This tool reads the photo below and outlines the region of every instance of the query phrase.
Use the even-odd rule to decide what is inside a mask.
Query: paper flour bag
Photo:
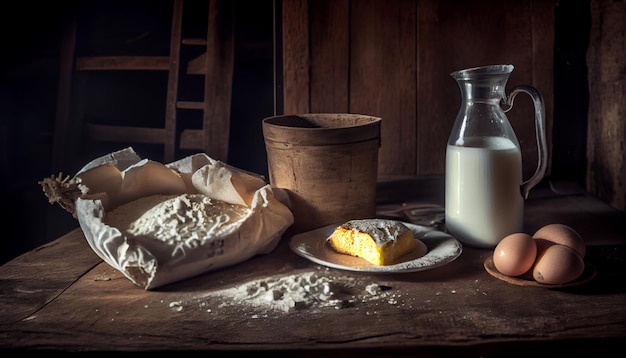
[[[166,165],[138,157],[131,147],[93,160],[74,176],[82,194],[74,200],[74,213],[89,244],[97,255],[110,265],[120,271],[135,284],[146,289],[152,289],[210,271],[239,263],[259,254],[267,254],[275,248],[284,232],[293,222],[293,214],[275,195],[275,190],[259,176],[233,167],[202,154],[197,154]]]

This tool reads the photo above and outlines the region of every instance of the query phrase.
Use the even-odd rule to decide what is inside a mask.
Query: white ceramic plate
[[[361,258],[338,253],[331,248],[328,242],[328,238],[339,224],[327,226],[293,236],[289,243],[292,250],[297,254],[316,263],[330,267],[343,270],[374,273],[394,273],[424,271],[445,265],[460,256],[462,252],[462,244],[449,234],[428,227],[407,223],[403,223],[413,231],[415,237],[426,245],[427,251],[425,255],[418,255],[414,252],[408,253],[399,258],[396,264],[380,266],[372,264]]]

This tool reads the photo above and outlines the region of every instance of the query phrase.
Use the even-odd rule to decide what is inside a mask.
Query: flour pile
[[[214,292],[207,296],[200,298],[195,303],[173,302],[169,306],[180,311],[187,306],[196,304],[208,312],[235,306],[239,308],[246,307],[267,311],[282,312],[328,307],[339,309],[354,307],[362,302],[378,300],[391,304],[398,304],[399,294],[392,291],[391,287],[378,283],[366,282],[361,279],[343,276],[333,277],[314,272],[305,272],[284,276],[276,276],[249,282],[241,286]],[[218,300],[218,304],[212,305],[213,299]]]
[[[184,245],[190,248],[198,247],[208,241],[235,229],[251,210],[244,206],[232,204],[210,198],[201,194],[184,194],[180,195],[155,195],[141,198],[121,206],[108,213],[104,220],[108,225],[119,228],[129,237],[145,236],[164,242],[170,245]]]
[[[285,312],[293,308],[305,308],[317,303],[335,304],[337,300],[333,298],[333,293],[331,290],[331,282],[328,278],[319,276],[312,273],[308,273],[301,275],[293,275],[277,278],[271,278],[264,280],[253,282],[246,285],[228,290],[219,294],[222,296],[228,298],[228,302],[220,306],[230,305],[234,302],[241,301],[253,306],[260,307],[268,306]]]

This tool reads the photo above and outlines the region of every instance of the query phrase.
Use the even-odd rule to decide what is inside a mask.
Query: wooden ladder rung
[[[90,56],[88,57],[78,57],[76,60],[76,69],[79,70],[169,70],[170,66],[169,56]]]
[[[182,44],[186,45],[201,46],[206,46],[207,42],[207,40],[206,39],[198,38],[186,38],[182,40]]]
[[[196,101],[177,101],[177,108],[182,109],[204,109],[205,104],[204,102]]]
[[[161,128],[140,127],[128,126],[101,125],[91,124],[86,124],[87,134],[90,139],[101,141],[111,141],[124,142],[139,143],[162,144],[166,142],[166,136],[165,129]]]

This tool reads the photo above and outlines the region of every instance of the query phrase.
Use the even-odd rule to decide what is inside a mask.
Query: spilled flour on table
[[[343,309],[357,306],[361,303],[375,301],[385,304],[397,305],[404,304],[399,293],[394,291],[392,287],[379,283],[352,277],[327,275],[315,272],[304,272],[299,274],[279,275],[249,282],[237,287],[212,292],[191,302],[172,301],[168,306],[179,311],[196,306],[210,313],[222,309],[235,306],[239,309],[247,307],[255,311],[262,310],[266,312],[286,312],[309,309],[326,308]]]

